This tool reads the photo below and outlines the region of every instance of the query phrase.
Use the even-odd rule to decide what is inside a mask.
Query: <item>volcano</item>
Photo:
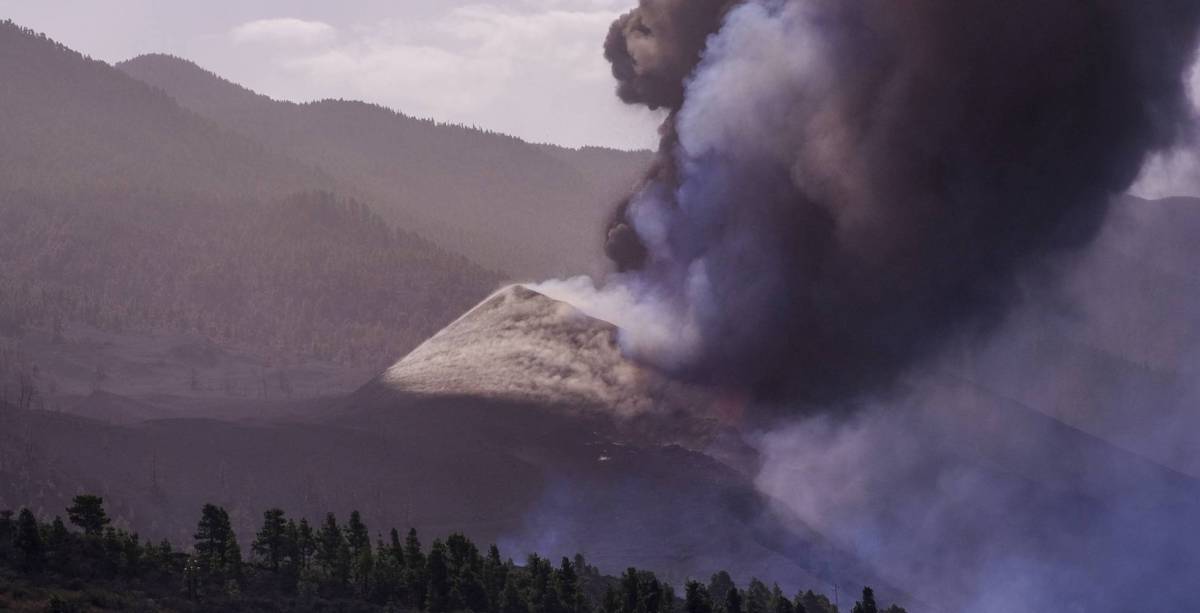
[[[580,550],[601,565],[636,562],[675,580],[706,577],[717,569],[738,567],[738,573],[790,586],[829,590],[833,586],[873,580],[874,572],[756,492],[752,482],[754,455],[720,414],[714,390],[676,382],[625,357],[618,346],[618,327],[524,286],[514,285],[499,290],[404,357],[350,397],[335,418],[339,424],[398,438],[430,459],[458,454],[449,441],[519,459],[528,471],[510,478],[537,482],[539,494],[525,501],[518,526],[497,537],[512,548],[568,554]],[[504,497],[505,483],[486,484],[483,498]],[[492,519],[485,503],[478,517]]]
[[[398,391],[421,394],[464,394],[484,398],[541,404],[554,404],[608,412],[627,417],[692,409],[703,404],[703,395],[697,390],[672,381],[623,357],[618,346],[616,325],[584,314],[570,305],[518,284],[499,290],[388,369],[379,382]]]
[[[517,404],[602,422],[629,437],[642,437],[657,444],[677,443],[700,451],[719,441],[722,430],[716,391],[678,382],[624,357],[618,345],[618,328],[614,324],[586,314],[571,305],[521,285],[503,287],[392,366],[367,387],[385,393],[429,398],[446,397],[469,397],[479,401]]]

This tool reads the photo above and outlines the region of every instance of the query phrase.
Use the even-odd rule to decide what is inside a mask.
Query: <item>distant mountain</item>
[[[92,60],[40,35],[9,22],[0,22],[0,149],[0,189],[8,191],[23,189],[60,194],[79,194],[95,189],[143,188],[178,194],[205,194],[224,199],[241,199],[278,196],[291,191],[335,187],[331,177],[309,164],[300,163],[180,107],[172,98],[100,61]]]
[[[273,100],[230,82],[183,59],[161,55],[145,55],[117,65],[119,69],[166,92],[185,107],[234,132],[295,159],[322,168],[380,210],[387,220],[412,229],[487,266],[527,278],[589,272],[601,265],[603,222],[616,200],[633,185],[648,162],[650,154],[587,148],[576,150],[527,143],[513,137],[414,118],[374,105],[338,99],[301,104]]]
[[[191,333],[264,356],[267,363],[314,357],[343,364],[378,367],[390,363],[499,285],[502,276],[403,228],[390,227],[371,207],[345,195],[353,190],[323,171],[179,106],[172,97],[102,62],[92,60],[34,32],[3,21],[0,34],[0,335],[19,337],[24,328],[58,329],[73,321],[109,331]],[[41,372],[42,378],[87,379],[85,372]],[[0,383],[8,384],[5,360],[0,360]]]

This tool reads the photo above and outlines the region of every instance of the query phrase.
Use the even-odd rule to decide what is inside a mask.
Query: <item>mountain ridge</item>
[[[0,24],[0,72],[7,86],[0,89],[0,181],[8,190],[21,188],[54,193],[70,193],[88,189],[151,186],[175,193],[205,193],[228,199],[271,196],[306,189],[334,187],[334,181],[315,168],[264,148],[259,143],[218,127],[215,123],[177,104],[173,98],[99,60],[93,60],[48,38],[8,21]]]
[[[507,135],[416,118],[378,105],[356,101],[328,99],[302,103],[275,100],[234,83],[187,60],[167,55],[145,55],[117,64],[117,68],[171,95],[183,106],[231,130],[302,161],[325,169],[356,190],[350,194],[372,202],[391,222],[404,225],[480,262],[526,279],[596,271],[605,266],[601,258],[603,225],[612,205],[630,189],[650,160],[650,152],[625,152],[594,147],[575,149],[532,143]]]

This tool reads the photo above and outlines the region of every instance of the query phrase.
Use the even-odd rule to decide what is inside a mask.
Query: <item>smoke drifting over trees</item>
[[[985,329],[999,321],[1013,300],[1015,276],[1056,254],[1088,244],[1104,219],[1110,197],[1129,188],[1149,154],[1171,146],[1190,119],[1183,74],[1194,58],[1200,3],[1175,0],[1129,3],[1118,0],[1013,2],[762,0],[741,2],[646,0],[614,24],[605,46],[623,101],[668,109],[658,161],[609,225],[607,251],[621,272],[620,281],[673,311],[696,334],[684,360],[661,365],[681,373],[821,401],[841,400],[887,386],[905,367],[959,333]]]

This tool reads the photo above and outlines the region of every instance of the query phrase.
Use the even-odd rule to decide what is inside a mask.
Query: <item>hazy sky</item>
[[[624,107],[614,98],[612,80],[600,49],[610,20],[635,4],[635,0],[493,0],[473,3],[459,0],[212,0],[205,2],[177,2],[173,0],[0,0],[0,19],[9,18],[100,60],[116,62],[149,52],[163,52],[187,58],[216,73],[272,97],[299,101],[330,97],[353,98],[379,103],[411,115],[476,125],[531,140],[572,145],[595,144],[628,148],[653,146],[658,118],[648,111]]]

